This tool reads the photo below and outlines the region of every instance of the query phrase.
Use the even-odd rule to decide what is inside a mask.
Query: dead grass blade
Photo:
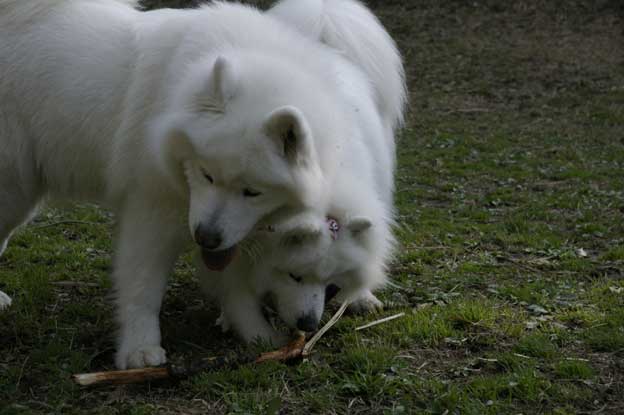
[[[313,348],[318,341],[331,327],[335,325],[340,318],[341,318],[349,304],[349,302],[344,302],[338,310],[326,324],[306,343],[302,351],[302,356],[307,357],[311,352]]]
[[[362,326],[357,327],[354,331],[358,331],[366,329],[374,326],[388,322],[402,317],[405,316],[405,312],[401,312],[401,313],[377,320]]]

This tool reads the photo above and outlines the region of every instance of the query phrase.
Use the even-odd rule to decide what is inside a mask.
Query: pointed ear
[[[306,120],[304,116],[297,108],[290,106],[286,106],[277,109],[270,114],[264,123],[263,129],[266,135],[276,144],[281,155],[291,164],[301,164],[305,165],[312,156],[313,150],[310,131]]]
[[[366,217],[352,217],[349,221],[346,227],[351,233],[355,235],[359,234],[368,229],[373,225],[370,219]]]
[[[232,63],[224,57],[220,56],[215,61],[209,78],[207,82],[206,87],[196,93],[195,98],[196,104],[199,111],[205,112],[224,113],[227,102],[235,95],[238,81],[238,76]]]

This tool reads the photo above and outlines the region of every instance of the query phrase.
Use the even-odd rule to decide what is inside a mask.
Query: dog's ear
[[[312,145],[309,126],[304,116],[297,108],[290,106],[285,106],[275,110],[269,115],[264,123],[264,131],[267,136],[275,142],[281,155],[291,164],[307,164],[311,158],[314,151]]]
[[[204,88],[197,91],[195,95],[195,103],[199,111],[205,112],[224,113],[227,102],[235,95],[238,82],[238,75],[233,64],[225,58],[221,56],[215,60],[210,76]]]
[[[179,125],[179,121],[175,115],[167,115],[152,120],[148,125],[148,133],[150,136],[148,143],[148,150],[154,159],[158,162],[158,166],[165,174],[173,179],[173,183],[177,186],[186,183],[183,167],[181,163],[184,160],[192,159],[196,153],[188,136]],[[181,188],[182,192],[187,189]]]
[[[358,235],[372,227],[372,223],[370,219],[366,217],[359,216],[357,217],[350,218],[346,226],[347,229],[354,235]]]
[[[181,129],[173,128],[169,133],[167,138],[163,144],[163,152],[173,159],[174,162],[191,159],[195,152],[192,144],[185,132]]]

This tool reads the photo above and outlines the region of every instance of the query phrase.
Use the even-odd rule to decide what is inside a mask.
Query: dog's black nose
[[[312,332],[316,330],[319,322],[317,318],[310,314],[300,317],[297,321],[297,328],[302,331],[307,332]]]
[[[212,250],[217,248],[221,245],[222,241],[222,236],[220,232],[214,229],[213,229],[200,225],[195,229],[195,239],[196,243],[205,249]]]

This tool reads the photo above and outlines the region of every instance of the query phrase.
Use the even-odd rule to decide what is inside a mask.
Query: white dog
[[[241,5],[220,3],[194,10],[137,11],[132,0],[0,0],[0,247],[4,249],[12,231],[27,220],[46,197],[84,199],[103,203],[115,212],[119,221],[113,277],[117,295],[117,314],[121,326],[116,362],[119,368],[164,364],[158,317],[168,275],[178,254],[192,238],[201,246],[205,265],[211,269],[224,269],[233,258],[236,245],[258,224],[283,208],[295,212],[326,203],[326,179],[336,167],[336,153],[370,124],[356,114],[360,97],[372,93],[362,79],[350,87],[351,74],[363,79],[371,68],[359,69],[338,51],[281,19]],[[387,110],[382,91],[375,91],[382,115]],[[377,153],[366,150],[371,163],[377,161]],[[5,294],[0,299],[5,305],[10,301]],[[394,163],[384,160],[384,169]]]
[[[369,311],[383,306],[370,291],[386,283],[386,261],[390,255],[393,242],[389,227],[390,218],[382,203],[367,191],[357,192],[355,188],[336,198],[343,206],[331,205],[327,210],[327,214],[315,211],[304,212],[278,221],[264,230],[259,230],[242,245],[241,253],[224,272],[209,271],[204,264],[198,264],[199,278],[205,293],[218,301],[222,312],[219,322],[224,330],[232,329],[247,342],[259,339],[269,341],[276,345],[284,344],[287,339],[284,333],[273,328],[263,316],[262,309],[268,297],[283,322],[290,328],[309,332],[316,329],[327,301],[337,292],[342,299],[353,301],[352,306],[359,311]]]
[[[222,273],[211,272],[200,265],[200,280],[206,293],[217,298],[223,311],[219,321],[224,329],[232,328],[247,342],[258,338],[279,344],[285,341],[284,334],[272,328],[261,313],[264,298],[270,296],[280,317],[291,328],[312,332],[318,324],[327,298],[339,289],[341,297],[354,301],[351,305],[363,311],[382,306],[371,291],[386,282],[386,268],[394,243],[391,230],[393,207],[392,199],[395,156],[394,130],[401,123],[405,98],[403,68],[395,44],[371,12],[354,0],[284,0],[268,12],[296,28],[310,38],[336,49],[347,59],[333,69],[341,81],[338,91],[350,112],[350,123],[353,127],[349,138],[336,147],[336,168],[326,175],[327,204],[319,203],[310,209],[277,219],[268,232],[257,232],[246,246],[246,252],[235,259],[231,267]]]

